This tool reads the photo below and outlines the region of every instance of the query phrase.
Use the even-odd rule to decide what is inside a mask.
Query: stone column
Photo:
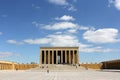
[[[6,65],[6,70],[7,68],[7,63]]]
[[[71,64],[71,53],[69,49],[69,64]]]
[[[67,63],[67,51],[65,49],[65,63]]]
[[[4,64],[4,68],[6,71],[6,64]]]
[[[79,57],[78,53],[79,55],[78,51],[78,49],[76,53],[77,59],[77,61],[76,61],[78,65],[79,61]]]
[[[15,65],[16,64],[12,63],[12,69],[15,70]]]
[[[40,64],[42,64],[42,50],[40,50]]]
[[[58,50],[56,50],[56,64],[58,64]]]
[[[1,69],[1,63],[0,65],[0,71]]]
[[[54,64],[54,51],[52,49],[52,64]]]
[[[50,64],[50,51],[48,49],[48,64]]]
[[[61,64],[63,64],[63,50],[61,50]]]
[[[46,64],[46,51],[44,51],[44,64]]]
[[[75,58],[74,49],[73,51],[73,62],[71,63],[75,64]]]

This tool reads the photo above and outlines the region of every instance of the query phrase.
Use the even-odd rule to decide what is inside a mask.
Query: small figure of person
[[[76,63],[76,69],[78,65]]]
[[[49,73],[49,69],[47,69],[47,73]]]
[[[77,64],[76,67],[77,69]]]
[[[19,68],[16,68],[16,72],[18,69]]]
[[[84,67],[86,68],[87,71],[88,69],[88,67]]]

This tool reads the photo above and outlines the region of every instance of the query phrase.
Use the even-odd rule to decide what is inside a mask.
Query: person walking
[[[47,73],[49,73],[49,69],[47,69]]]

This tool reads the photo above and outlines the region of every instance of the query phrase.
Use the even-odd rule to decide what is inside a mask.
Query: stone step
[[[67,65],[42,65],[42,66],[35,68],[29,70],[32,71],[45,71],[50,70],[52,71],[57,70],[68,71],[72,71],[75,70],[73,71],[85,70],[85,68],[81,66],[77,66]]]

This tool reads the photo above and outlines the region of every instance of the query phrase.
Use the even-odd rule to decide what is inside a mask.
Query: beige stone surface
[[[86,70],[84,71],[79,71],[81,72],[75,71],[57,71],[51,72],[51,70],[48,74],[45,70],[45,72],[25,71],[0,71],[0,80],[120,80],[120,73],[118,72],[106,72],[94,71],[90,71]]]

